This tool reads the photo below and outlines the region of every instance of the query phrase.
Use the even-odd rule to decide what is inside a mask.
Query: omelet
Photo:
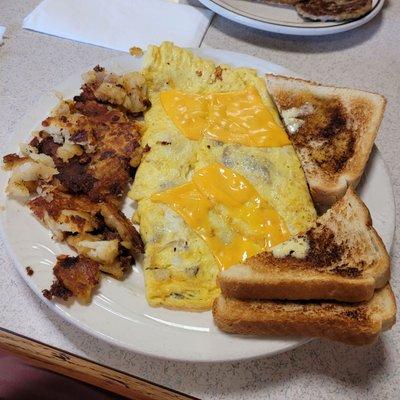
[[[129,196],[139,203],[134,218],[139,224],[145,247],[144,273],[147,299],[150,305],[185,310],[208,310],[219,293],[216,277],[221,269],[242,261],[247,257],[269,248],[308,228],[316,216],[302,168],[293,148],[286,136],[278,114],[267,91],[264,79],[251,68],[234,68],[227,65],[216,65],[213,61],[200,58],[187,50],[166,42],[159,46],[150,46],[145,57],[143,71],[152,105],[145,115],[146,128],[141,145],[147,150],[138,169]]]

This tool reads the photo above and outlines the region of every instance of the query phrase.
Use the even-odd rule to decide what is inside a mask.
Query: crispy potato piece
[[[100,280],[100,264],[86,257],[80,255],[76,257],[72,257],[65,255],[61,255],[57,257],[57,261],[53,269],[55,276],[67,289],[71,291],[73,295],[83,302],[90,302],[92,291],[98,284]]]
[[[142,241],[141,237],[135,228],[121,211],[111,204],[103,203],[100,206],[100,213],[103,217],[107,226],[112,229],[116,230],[120,236],[122,240],[121,245],[128,249],[132,255],[138,255],[144,252],[144,245]]]
[[[147,97],[147,88],[144,76],[138,72],[130,72],[122,75],[106,72],[103,67],[98,66],[84,75],[84,82],[83,91],[90,100],[94,98],[102,102],[105,102],[122,107],[127,111],[134,114],[139,113],[144,111],[150,106]]]
[[[128,187],[129,179],[128,166],[125,160],[106,153],[104,153],[104,158],[100,157],[94,161],[90,167],[90,173],[94,176],[95,180],[92,188],[88,194],[91,200],[96,201],[96,202],[109,200],[115,203],[120,203],[120,202]]]
[[[89,232],[99,228],[100,222],[96,216],[99,209],[99,205],[90,201],[89,199],[83,196],[75,196],[55,190],[37,197],[28,202],[29,207],[36,217],[44,223],[53,233],[56,239],[62,241],[65,237],[65,233],[78,233]]]
[[[67,243],[79,254],[85,256],[99,263],[100,265],[100,270],[105,273],[112,275],[115,279],[122,279],[129,268],[131,263],[131,259],[126,257],[120,256],[119,251],[119,240],[117,239],[106,240],[102,235],[93,235],[85,233],[67,237]]]
[[[39,180],[45,182],[49,182],[58,172],[55,168],[53,160],[48,156],[44,154],[37,154],[37,152],[27,150],[23,156],[21,157],[16,154],[7,154],[3,159],[5,169],[12,171],[6,190],[9,195],[15,198],[19,198],[23,200],[27,200],[31,193],[35,191]],[[30,146],[26,146],[28,149]]]

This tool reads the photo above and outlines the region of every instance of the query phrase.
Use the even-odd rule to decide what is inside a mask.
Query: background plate
[[[121,282],[108,277],[103,277],[101,285],[89,306],[83,306],[76,302],[67,303],[53,303],[46,300],[41,293],[43,289],[48,288],[53,279],[52,268],[57,254],[71,253],[67,246],[54,242],[48,230],[41,225],[29,212],[27,208],[22,206],[17,201],[7,199],[1,189],[0,204],[5,204],[5,210],[0,213],[1,223],[5,242],[18,270],[23,278],[36,294],[61,316],[92,335],[133,351],[152,356],[183,361],[210,362],[239,360],[275,354],[298,346],[307,340],[267,339],[230,335],[220,332],[213,324],[211,312],[195,313],[148,307],[144,293],[143,277],[140,265],[135,266],[132,273],[125,281]],[[374,149],[366,174],[366,178],[360,185],[361,196],[369,207],[376,227],[387,246],[391,246],[394,230],[394,201],[391,183],[379,151]],[[57,103],[55,92],[60,92],[66,97],[71,97],[78,93],[81,82],[81,74],[91,68],[89,67],[72,76],[39,101],[26,115],[20,123],[6,152],[16,152],[19,143],[27,140],[31,131],[35,129]],[[214,59],[217,63],[226,63],[236,66],[250,66],[257,69],[260,74],[268,72],[296,76],[291,71],[263,60],[242,54],[212,49],[194,49],[194,53]],[[142,60],[126,55],[99,63],[107,69],[117,73],[140,69]],[[128,199],[125,210],[130,217],[135,205]],[[2,172],[0,184],[3,189],[9,175]],[[36,273],[29,278],[25,270],[25,266],[31,266]]]
[[[293,7],[284,5],[263,3],[262,0],[198,0],[207,7],[220,15],[238,23],[255,28],[271,32],[295,35],[317,36],[338,33],[353,29],[364,24],[377,15],[382,8],[385,0],[373,0],[373,5],[372,9],[369,13],[358,19],[345,22],[334,22],[306,21],[299,16]]]

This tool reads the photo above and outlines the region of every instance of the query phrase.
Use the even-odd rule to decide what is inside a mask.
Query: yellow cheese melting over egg
[[[272,113],[263,102],[260,95],[254,86],[250,86],[243,90],[219,93],[199,94],[191,94],[176,90],[165,91],[160,93],[160,100],[165,111],[184,136],[197,141],[204,136],[220,141],[240,144],[252,147],[278,147],[290,144],[288,137],[283,128],[275,120]]]
[[[230,169],[218,163],[215,163],[196,172],[191,181],[183,185],[153,195],[151,199],[155,202],[163,203],[169,206],[182,217],[187,224],[204,240],[211,250],[214,256],[222,268],[226,268],[262,251],[273,247],[289,238],[290,234],[283,220],[276,211],[264,200],[260,196],[248,180]],[[224,206],[229,217],[238,219],[245,222],[249,228],[245,235],[239,231],[235,232],[228,243],[224,242],[221,238],[216,235],[209,218],[209,212],[220,205]]]

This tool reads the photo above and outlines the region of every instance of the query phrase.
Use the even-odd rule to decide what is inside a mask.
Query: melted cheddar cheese
[[[237,91],[211,93],[202,95],[186,93],[178,90],[171,90],[160,93],[160,100],[165,111],[184,136],[197,141],[203,136],[226,143],[236,143],[252,147],[278,147],[290,144],[288,137],[281,125],[277,123],[272,113],[263,102],[260,95],[254,86],[249,86],[243,90]]]
[[[289,238],[289,233],[284,222],[276,211],[264,200],[260,196],[248,180],[244,177],[218,163],[215,163],[196,172],[193,177],[191,182],[165,191],[152,196],[152,201],[166,204],[179,214],[189,226],[193,230],[203,239],[211,250],[214,256],[222,268],[228,267],[262,251],[269,249]],[[210,210],[218,207],[223,207],[225,216],[232,220],[236,218],[247,225],[246,232],[242,232],[232,223],[232,232],[229,241],[218,236],[209,216]]]

